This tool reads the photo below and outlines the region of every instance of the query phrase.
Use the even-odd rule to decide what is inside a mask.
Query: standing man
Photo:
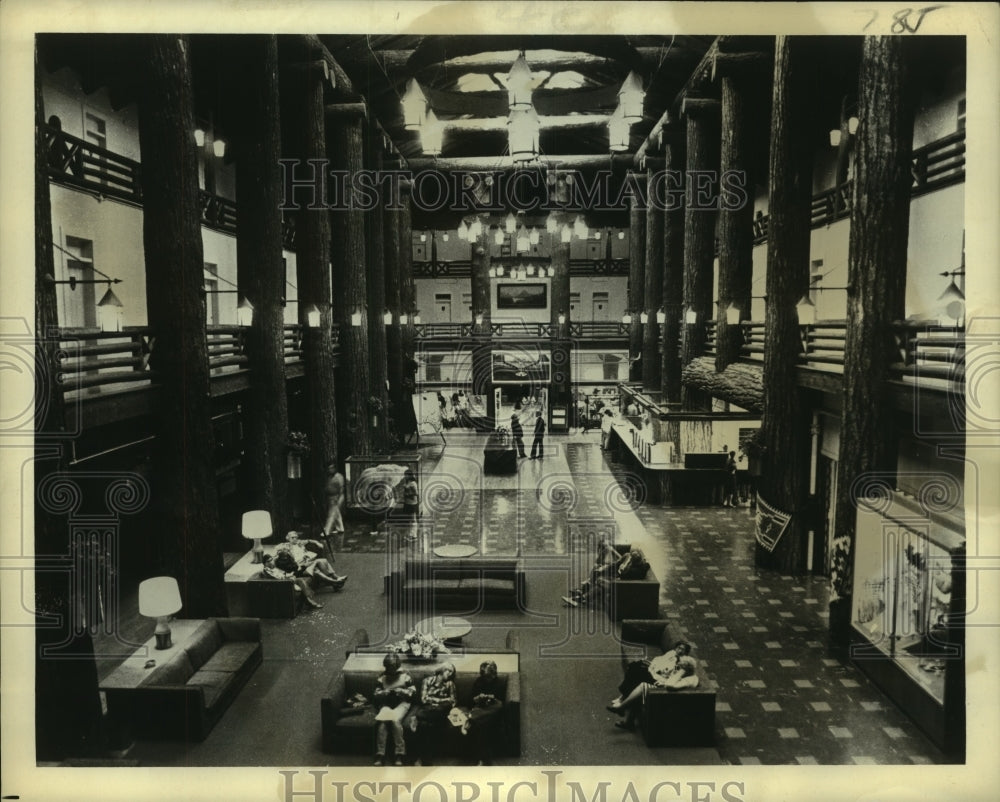
[[[327,517],[324,528],[320,536],[324,537],[345,532],[342,514],[344,502],[345,478],[338,470],[335,463],[328,463],[327,468],[327,480],[325,488],[328,508]]]
[[[545,423],[540,409],[535,412],[534,437],[531,452],[531,459],[539,458],[543,458],[543,438],[545,431]]]
[[[514,448],[518,454],[518,458],[525,458],[526,456],[523,440],[523,428],[520,423],[518,415],[514,412],[511,416],[511,423],[510,427]]]
[[[737,463],[735,457],[735,451],[729,451],[726,466],[726,485],[723,506],[730,507],[734,507],[738,506],[737,472]]]

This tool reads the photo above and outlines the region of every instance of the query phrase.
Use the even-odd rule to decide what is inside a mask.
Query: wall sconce
[[[224,157],[226,149],[226,142],[220,139],[215,139],[212,146],[215,157],[220,158],[220,159]]]
[[[831,129],[829,133],[829,139],[831,147],[839,147],[842,137],[842,131],[838,128],[836,129]]]
[[[258,564],[263,563],[263,552],[262,539],[269,537],[273,532],[271,517],[268,510],[253,510],[242,513],[242,536],[253,541],[253,563]]]
[[[645,311],[641,311],[639,317],[640,323],[644,325],[648,323],[648,313]]]
[[[442,238],[444,242],[448,242],[450,238],[449,232],[445,231],[447,232],[443,232]],[[466,238],[462,236],[461,232],[458,232],[459,237],[463,239],[465,239]]]
[[[662,325],[666,322],[666,314],[665,310],[662,306],[656,313],[656,320],[657,324]]]
[[[205,131],[200,128],[196,128],[194,132],[194,137],[197,147],[204,147],[205,143]]]
[[[726,321],[728,325],[738,325],[740,322],[740,309],[733,304],[727,306],[725,311]]]
[[[483,324],[484,316],[482,312],[477,312],[474,317],[475,325],[480,326]]]
[[[559,325],[565,325],[566,321],[566,313],[562,310],[558,315],[558,321]]]
[[[848,119],[848,132],[851,136],[856,135],[859,124],[859,117],[853,116]]]
[[[491,267],[489,270],[489,275],[491,278],[495,278],[497,274],[496,273],[496,268]]]
[[[308,304],[303,311],[306,319],[306,323],[309,328],[319,328],[321,320],[321,312],[315,304]]]
[[[516,238],[516,252],[519,253],[527,252],[530,247],[529,237],[523,227],[518,230]]]
[[[618,94],[620,108],[624,120],[629,124],[641,121],[643,117],[644,92],[641,79],[633,70],[627,77]]]
[[[414,325],[420,325],[421,321],[421,317],[418,309],[414,312],[413,321]]]
[[[573,232],[577,237],[579,239],[587,239],[589,235],[589,230],[582,216],[578,215],[574,221],[573,228]]]
[[[360,327],[362,323],[362,312],[360,307],[356,307],[352,313],[350,317],[350,322],[353,327]]]
[[[172,645],[169,618],[182,608],[182,602],[177,581],[174,577],[162,576],[148,579],[140,582],[138,592],[140,614],[146,617],[156,618],[157,622],[154,632],[156,650],[170,649]]]
[[[540,240],[540,234],[538,228],[531,228],[529,231],[529,241],[531,245],[535,245],[539,244]]]
[[[563,225],[560,230],[560,241],[565,244],[570,243],[572,238],[572,231],[569,226]]]
[[[408,81],[406,90],[401,100],[404,118],[404,129],[409,130],[416,130],[421,128],[424,124],[427,112],[427,100],[415,78]]]
[[[510,112],[531,108],[532,102],[531,84],[532,80],[531,70],[525,58],[524,51],[521,51],[508,73],[508,104]]]
[[[624,240],[625,236],[625,234],[623,230],[619,230],[617,236],[619,240]]]
[[[505,274],[505,268],[501,265],[496,268],[498,278],[499,277],[503,277]]]
[[[951,278],[949,285],[939,297],[938,301],[946,301],[945,311],[948,316],[955,319],[956,327],[962,326],[964,321],[966,297],[955,281],[955,275],[965,275],[964,263],[963,266],[955,270],[942,272],[940,275]]]
[[[457,234],[460,239],[466,240],[470,239],[469,233],[469,229],[464,220],[462,220],[457,228]]]
[[[685,323],[692,325],[697,323],[698,317],[698,312],[692,307],[688,307],[685,313]]]
[[[609,143],[609,150],[612,152],[623,152],[628,150],[630,145],[630,124],[624,117],[621,104],[619,105],[609,119],[608,125]]]
[[[239,301],[237,307],[237,325],[244,327],[248,327],[252,325],[254,308],[251,302],[244,296]]]
[[[553,234],[557,232],[559,228],[559,225],[555,215],[551,214],[547,217],[546,224],[546,229],[548,233]]]
[[[421,232],[419,237],[420,241],[420,242],[425,243],[427,240],[427,235],[425,232]]]
[[[97,311],[100,327],[103,332],[121,332],[123,323],[123,305],[109,285],[107,290],[97,305]]]
[[[632,324],[632,316],[630,312],[626,311],[622,316],[621,321],[624,324]]]
[[[505,220],[505,228],[507,233],[510,234],[514,233],[516,229],[517,223],[516,219],[513,213],[509,213]]]
[[[795,307],[798,320],[800,326],[809,326],[815,324],[817,317],[817,312],[816,307],[807,294],[802,297]]]
[[[483,226],[479,218],[474,218],[468,225],[467,233],[470,241],[478,240],[483,231]]]
[[[494,233],[494,241],[495,245],[499,246],[503,245],[505,239],[503,229],[497,228]]]
[[[393,315],[390,309],[386,309],[383,315],[383,323],[388,326],[392,324]]]
[[[399,316],[399,321],[401,325],[407,325],[408,323],[409,317],[406,312],[402,312]]]
[[[426,116],[424,122],[420,129],[420,139],[421,147],[425,155],[435,157],[440,155],[442,151],[443,141],[443,126],[438,120],[432,109],[427,109]]]

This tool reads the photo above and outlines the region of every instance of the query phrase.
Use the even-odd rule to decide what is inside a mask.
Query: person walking
[[[535,412],[534,435],[530,459],[543,458],[543,439],[545,431],[545,422],[540,409]]]
[[[321,534],[324,538],[328,536],[343,533],[345,528],[342,515],[344,503],[345,480],[343,475],[338,471],[335,463],[328,463],[327,468],[327,478],[325,488],[327,499],[327,518]]]
[[[735,457],[735,451],[729,451],[726,466],[726,481],[725,496],[723,506],[730,507],[734,507],[738,506],[737,469],[737,463]]]
[[[511,415],[511,422],[510,427],[514,448],[517,452],[519,458],[525,458],[526,456],[523,439],[523,428],[520,423],[518,415],[515,413]]]
[[[614,422],[614,415],[611,409],[605,409],[601,419],[601,450],[608,450],[609,446],[612,429]]]

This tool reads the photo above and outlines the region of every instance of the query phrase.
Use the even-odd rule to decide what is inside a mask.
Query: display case
[[[421,489],[420,455],[415,453],[391,455],[351,456],[345,460],[346,505],[348,509],[362,512],[377,516],[387,515],[403,507],[403,485],[407,471],[411,471]]]
[[[964,523],[957,517],[933,510],[926,502],[896,493],[858,501],[852,603],[852,661],[918,723],[938,746],[950,753],[964,751],[964,637],[963,622],[965,587],[964,563],[965,547]]]

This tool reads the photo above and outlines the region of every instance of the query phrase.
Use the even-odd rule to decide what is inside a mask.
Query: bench
[[[697,672],[699,683],[697,687],[678,690],[654,688],[647,692],[638,719],[638,725],[647,746],[697,747],[715,745],[715,713],[718,684],[708,676],[699,658]],[[678,640],[685,640],[671,631],[667,619],[626,619],[622,621],[621,644],[622,671],[634,660],[651,658],[670,650]],[[698,658],[696,651],[692,656]]]
[[[487,557],[443,558],[431,556],[405,559],[400,567],[386,575],[384,579],[384,590],[391,603],[398,609],[421,610],[443,609],[472,613],[487,609],[524,609],[526,595],[526,583],[522,564],[518,558]]]
[[[347,700],[357,693],[366,696],[370,701],[386,650],[384,646],[370,646],[367,630],[361,629],[354,634],[344,668],[333,677],[321,702],[322,748],[325,753],[372,753],[375,747],[375,707],[370,704],[361,709],[346,708]],[[498,756],[518,757],[521,752],[520,717],[520,683],[518,641],[516,634],[508,631],[505,648],[487,652],[473,652],[466,650],[441,656],[440,660],[413,662],[403,661],[402,668],[419,688],[425,678],[434,672],[440,661],[448,660],[456,665],[457,705],[468,708],[472,705],[472,686],[479,673],[480,662],[492,659],[498,663],[498,677],[505,688],[504,704],[498,725],[494,731],[493,753]],[[441,754],[459,755],[470,745],[456,729],[448,728],[442,732],[443,742],[438,746]],[[413,737],[407,728],[408,740]],[[408,752],[416,753],[409,745]]]

